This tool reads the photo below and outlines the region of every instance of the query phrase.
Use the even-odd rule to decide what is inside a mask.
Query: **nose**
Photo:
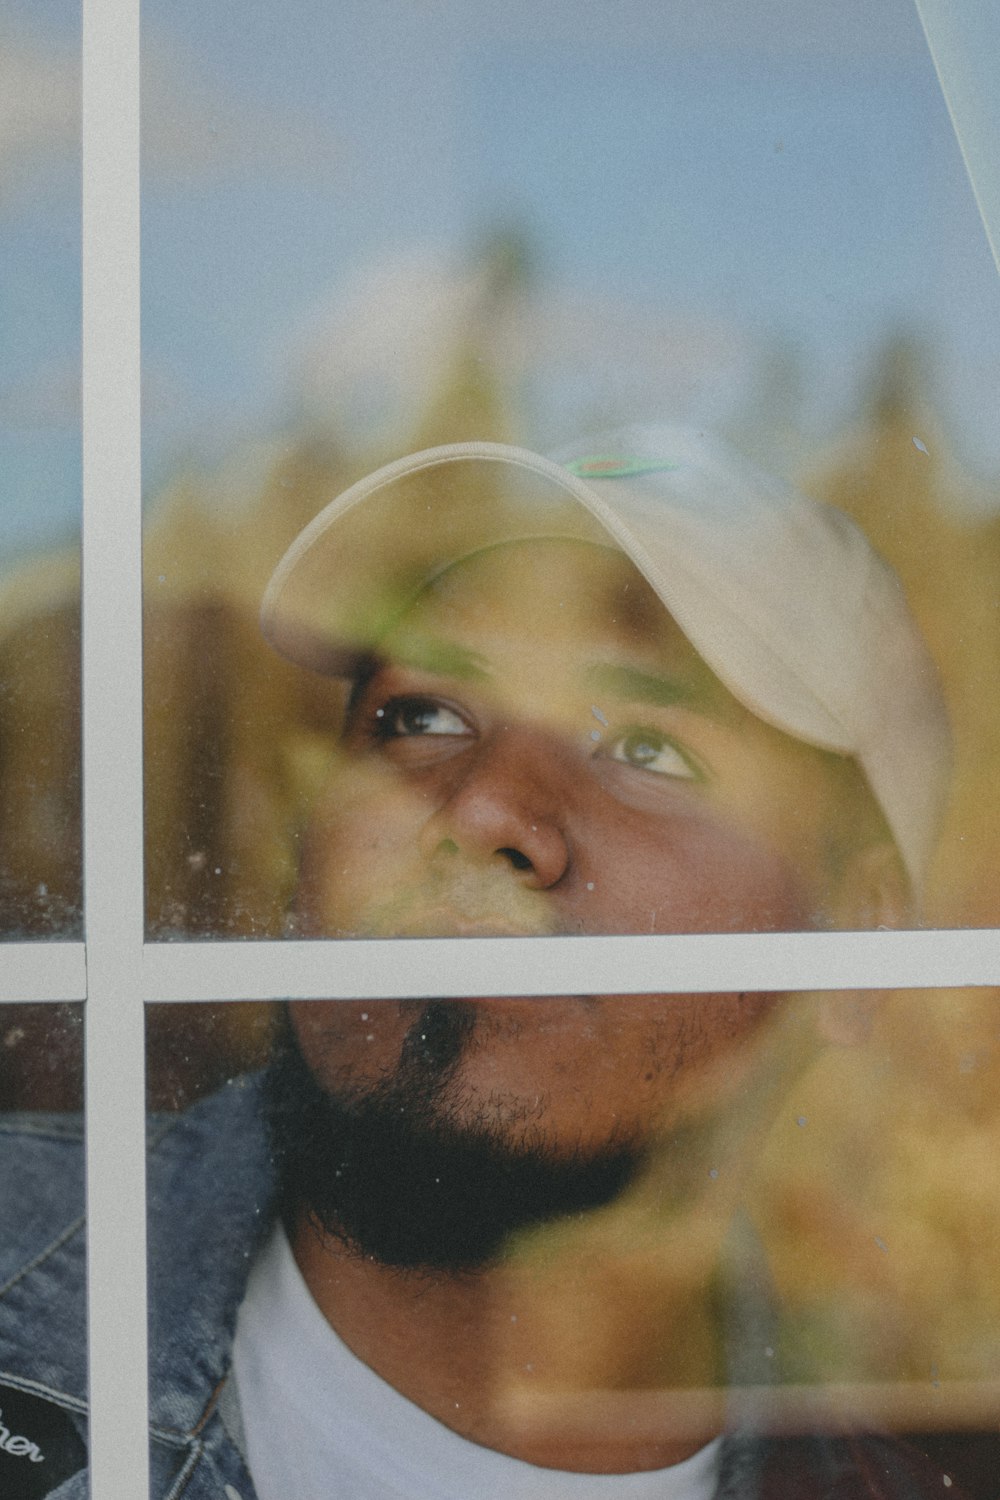
[[[547,889],[558,883],[570,865],[567,819],[575,776],[579,775],[566,751],[544,734],[502,728],[474,752],[421,832],[420,845],[426,858],[457,854],[474,863],[507,863],[526,888]]]

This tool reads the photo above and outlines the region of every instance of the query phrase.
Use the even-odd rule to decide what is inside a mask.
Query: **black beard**
[[[477,1021],[474,1008],[460,1001],[428,1001],[409,1030],[393,1077],[362,1091],[350,1087],[329,1091],[316,1081],[301,1054],[289,1022],[278,1044],[268,1075],[269,1114],[282,1211],[289,1224],[302,1209],[349,1250],[391,1268],[456,1274],[479,1270],[497,1262],[509,1237],[519,1230],[603,1206],[615,1199],[635,1176],[644,1155],[634,1140],[614,1138],[597,1150],[554,1151],[534,1125],[507,1129],[492,1122],[458,1120],[442,1099]]]

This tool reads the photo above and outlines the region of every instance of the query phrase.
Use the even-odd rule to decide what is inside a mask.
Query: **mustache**
[[[417,883],[397,890],[383,900],[368,904],[349,928],[324,934],[329,936],[358,938],[421,937],[523,937],[567,935],[576,930],[560,919],[543,893],[513,885],[502,872],[481,869],[451,873],[425,872]],[[292,911],[288,935],[301,932],[304,925],[301,915]]]
[[[476,1026],[476,1016],[473,1007],[461,1001],[430,999],[422,1003],[416,1017],[407,1030],[401,1050],[399,1067],[412,1081],[420,1080],[424,1086],[439,1092],[454,1071]]]

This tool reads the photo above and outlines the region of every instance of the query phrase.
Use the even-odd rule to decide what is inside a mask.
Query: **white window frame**
[[[0,1001],[86,1001],[86,1101],[91,1414],[90,1431],[91,1493],[95,1500],[136,1500],[148,1491],[144,1163],[144,1005],[149,1002],[334,997],[786,989],[1000,986],[1000,930],[604,938],[318,942],[145,943],[143,926],[139,224],[139,0],[83,0],[83,731],[85,942],[10,943],[3,947]],[[965,16],[975,22],[976,0],[916,0],[986,222],[1000,223],[1000,98],[994,91],[995,54],[981,44],[970,51],[983,76],[956,67],[955,39]],[[962,96],[970,90],[989,106],[970,117]]]

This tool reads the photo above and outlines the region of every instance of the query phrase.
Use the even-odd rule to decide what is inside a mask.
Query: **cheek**
[[[783,999],[772,994],[717,994],[666,996],[636,1000],[630,1016],[625,997],[607,1006],[622,1010],[622,1034],[618,1041],[619,1057],[632,1059],[632,1069],[621,1069],[616,1088],[602,1091],[639,1130],[675,1139],[677,1146],[698,1156],[698,1143],[722,1151],[726,1139],[742,1139],[753,1130],[759,1107],[754,1103],[767,1076],[768,1039],[781,1018]],[[670,1162],[670,1174],[693,1165],[675,1159]],[[654,1011],[653,1025],[643,1026],[643,1010]]]
[[[615,1131],[644,1141],[659,1132],[716,1120],[742,1092],[759,1054],[758,1039],[764,1035],[777,1003],[774,995],[723,993],[484,1001],[480,1003],[476,1045],[467,1050],[457,1082],[464,1105],[485,1119],[498,1112],[505,1123],[532,1121],[550,1141],[591,1147],[604,1144]]]
[[[351,915],[367,908],[373,898],[384,901],[414,857],[419,832],[427,816],[426,802],[392,775],[376,771],[340,775],[317,802],[302,841],[295,911],[306,933],[333,935],[338,926],[350,925]]]
[[[802,930],[816,925],[812,888],[798,865],[764,843],[729,827],[700,818],[672,820],[663,824],[635,824],[628,840],[608,840],[589,877],[594,885],[588,917],[584,908],[584,930],[661,933]]]

